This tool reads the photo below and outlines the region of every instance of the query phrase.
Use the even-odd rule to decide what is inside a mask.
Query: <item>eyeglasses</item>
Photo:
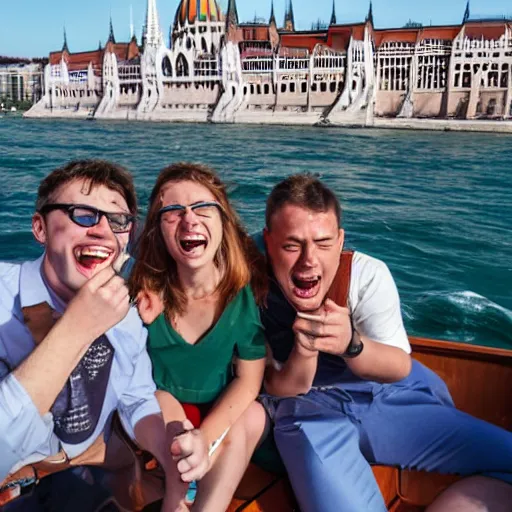
[[[160,209],[158,213],[160,219],[164,213],[168,220],[174,220],[183,216],[186,212],[187,208],[194,212],[198,216],[206,218],[210,218],[214,215],[216,211],[222,212],[223,210],[220,204],[216,202],[207,202],[205,201],[186,206],[177,204],[167,206]]]
[[[130,231],[132,225],[137,217],[131,214],[106,212],[87,205],[63,204],[59,203],[57,204],[48,204],[42,207],[39,211],[43,215],[55,210],[61,210],[66,212],[71,220],[76,224],[82,227],[92,227],[98,224],[103,216],[105,216],[113,233],[124,233]]]

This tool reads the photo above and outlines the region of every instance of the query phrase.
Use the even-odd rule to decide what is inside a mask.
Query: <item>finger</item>
[[[195,429],[195,428],[191,421],[188,418],[183,421],[183,427],[185,431],[191,431]]]
[[[114,293],[124,287],[127,288],[125,280],[121,277],[114,273],[114,275],[103,285],[100,287],[109,289]]]
[[[300,346],[301,345],[304,349],[306,349],[309,351],[316,351],[317,349],[317,343],[316,345],[317,338],[314,336],[309,336],[301,333],[296,336],[296,340]]]
[[[299,312],[297,312],[297,317],[302,318],[302,319],[314,322],[322,322],[325,316],[321,315],[316,315]]]
[[[187,457],[193,453],[194,445],[193,439],[191,433],[187,432],[188,433],[181,434],[175,437],[172,444],[177,443],[179,447],[179,455],[177,454],[180,458]]]
[[[182,459],[178,461],[177,466],[177,468],[180,474],[183,474],[188,472],[194,469],[198,465],[196,464],[192,464],[191,460],[191,457],[187,457]]]
[[[178,440],[175,440],[171,443],[170,450],[173,457],[173,460],[178,460],[182,457],[181,446]]]
[[[347,307],[342,307],[332,300],[328,298],[329,299],[326,299],[323,305],[324,308],[327,313],[332,312],[344,312],[347,314],[351,313]]]
[[[205,463],[185,473],[182,473],[181,476],[182,481],[186,482],[190,482],[196,480],[200,480],[206,473],[208,469],[208,467],[207,463]]]
[[[110,265],[100,271],[96,274],[91,277],[87,282],[86,286],[93,292],[94,292],[107,283],[115,274],[114,270]]]
[[[306,320],[299,320],[294,323],[293,329],[295,333],[302,333],[308,336],[322,337],[324,335],[326,327],[325,323],[321,322],[313,322]]]
[[[115,304],[116,309],[119,309],[127,312],[129,310],[130,306],[130,298],[129,293],[127,289],[125,290],[121,289],[121,290],[117,292],[113,300],[113,304]]]

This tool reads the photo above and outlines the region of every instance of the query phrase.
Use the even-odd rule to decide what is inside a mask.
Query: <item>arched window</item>
[[[162,61],[162,69],[163,75],[167,77],[171,77],[172,75],[172,65],[168,56],[165,56]]]
[[[188,63],[186,59],[183,54],[179,54],[179,55],[176,62],[176,76],[179,77],[189,76],[189,68]]]
[[[202,37],[201,40],[201,48],[204,53],[208,53],[208,49],[206,41],[204,37]]]

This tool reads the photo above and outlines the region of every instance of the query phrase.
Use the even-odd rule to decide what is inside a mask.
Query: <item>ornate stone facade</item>
[[[283,28],[278,30],[272,5],[269,23],[239,23],[235,0],[230,0],[227,13],[222,15],[216,0],[182,0],[177,11],[167,47],[160,29],[155,0],[149,0],[141,48],[133,37],[129,43],[116,43],[111,26],[109,39],[105,47],[92,52],[70,54],[65,40],[62,51],[52,53],[46,70],[44,96],[27,115],[34,116],[71,116],[146,120],[370,125],[379,117],[404,118],[510,119],[512,112],[512,24],[507,20],[471,20],[468,6],[461,25],[377,30],[374,26],[371,5],[365,22],[349,25],[337,24],[334,4],[329,27],[321,30],[295,31],[292,2],[288,0]]]

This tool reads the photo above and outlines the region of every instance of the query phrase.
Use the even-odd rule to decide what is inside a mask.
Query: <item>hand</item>
[[[147,325],[151,324],[164,310],[164,305],[161,296],[151,291],[140,291],[137,296],[137,306],[139,314],[143,322]]]
[[[107,267],[99,272],[86,282],[69,304],[61,320],[70,323],[70,328],[73,332],[86,334],[89,344],[121,321],[127,314],[130,308],[129,299],[129,292],[124,280],[116,275],[112,267]]]
[[[199,480],[207,473],[210,468],[211,463],[209,455],[209,449],[207,441],[202,432],[198,429],[194,429],[192,424],[188,419],[183,422],[183,427],[186,432],[175,437],[171,445],[171,453],[175,461],[177,461],[177,468],[181,476],[182,481],[186,482],[190,482],[194,480]]]
[[[349,310],[336,304],[333,300],[327,299],[323,305],[317,310],[311,314],[298,312],[293,327],[295,333],[296,347],[301,354],[305,355],[317,352],[324,352],[336,355],[342,355],[346,350],[352,338],[352,329],[350,319]]]

